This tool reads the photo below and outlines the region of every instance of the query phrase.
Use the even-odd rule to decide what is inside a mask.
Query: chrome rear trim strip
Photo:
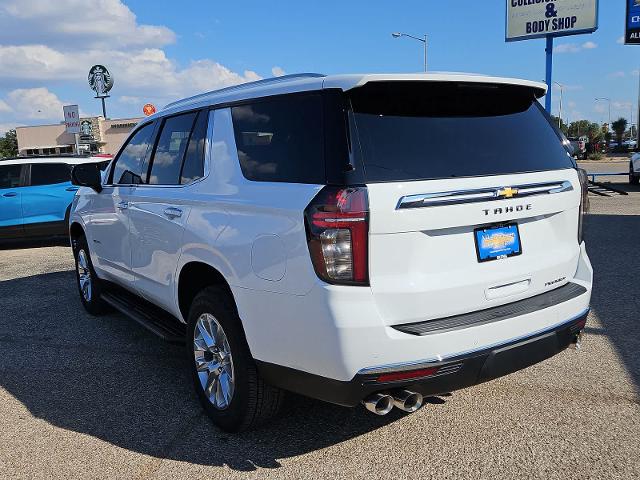
[[[467,356],[486,351],[488,352],[492,350],[530,339],[567,327],[572,323],[588,315],[591,308],[586,308],[580,313],[567,320],[559,322],[548,327],[541,329],[519,336],[507,340],[444,356],[439,355],[435,357],[410,362],[406,362],[382,365],[360,369],[356,375],[368,375],[413,370],[437,366],[446,363],[462,360]]]
[[[512,198],[518,198],[528,196],[553,194],[572,191],[573,187],[570,181],[553,182],[519,185],[511,187],[495,187],[479,189],[441,192],[411,195],[401,197],[396,207],[396,210],[412,208],[419,208],[449,205],[484,202]]]

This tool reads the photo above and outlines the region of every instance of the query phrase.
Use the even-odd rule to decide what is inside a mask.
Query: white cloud
[[[145,47],[150,46],[158,47],[175,42],[176,34],[166,27],[138,24],[135,14],[119,0],[30,0],[26,9],[24,0],[4,0],[0,9],[0,29],[3,33],[3,37],[11,40],[13,44],[27,43],[32,44],[61,45],[66,46],[72,44],[80,48],[109,48],[129,46]]]
[[[624,44],[624,36],[622,36],[617,39],[616,43],[620,44]]]
[[[118,102],[129,105],[142,105],[143,103],[142,99],[140,97],[123,95],[123,96],[118,97]]]
[[[30,0],[28,8],[24,8],[24,0],[0,0],[0,89],[11,90],[0,104],[3,122],[10,121],[22,123],[34,120],[58,120],[61,116],[61,102],[53,92],[58,85],[76,89],[77,93],[64,96],[72,99],[70,103],[77,103],[91,96],[87,81],[88,69],[95,64],[104,64],[114,77],[113,95],[119,105],[141,105],[150,101],[161,107],[166,103],[186,96],[241,83],[261,79],[260,75],[251,70],[236,72],[210,58],[195,59],[182,64],[167,56],[162,47],[176,40],[176,35],[167,27],[139,24],[134,13],[119,0]],[[272,74],[285,73],[280,67],[273,67]],[[36,88],[14,90],[16,86],[27,86]]]
[[[613,72],[608,75],[609,78],[624,78],[625,76],[625,72],[623,71],[615,71],[617,72]]]
[[[7,131],[14,129],[19,126],[23,126],[23,124],[19,123],[0,123],[0,136],[4,136]]]
[[[554,47],[554,51],[557,53],[576,53],[580,51],[580,50],[579,46],[573,43],[568,43],[564,44],[561,44]]]
[[[62,112],[63,102],[53,93],[46,88],[40,87],[41,88],[21,89],[16,89],[12,91],[7,95],[5,103],[9,106],[14,113],[16,117],[32,120],[62,120],[63,115]]]
[[[12,112],[13,110],[6,102],[1,99],[0,100],[0,112]]]
[[[274,66],[271,70],[273,76],[276,77],[286,75],[286,73],[282,68],[278,66]]]
[[[597,44],[591,41],[588,41],[579,45],[575,43],[566,43],[558,45],[554,47],[554,52],[562,54],[563,53],[576,53],[580,52],[584,50],[589,50],[597,48]]]

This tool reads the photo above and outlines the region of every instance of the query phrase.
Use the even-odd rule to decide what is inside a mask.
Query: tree
[[[16,133],[15,129],[11,129],[5,133],[4,137],[0,137],[0,158],[5,157],[10,157],[17,156],[18,152],[18,146]]]
[[[622,117],[612,123],[612,128],[615,134],[618,145],[621,145],[624,133],[626,130],[628,122],[626,119]]]
[[[580,121],[575,121],[570,124],[568,129],[569,137],[578,137],[582,136],[587,135],[590,128],[591,124],[588,120],[578,120]]]

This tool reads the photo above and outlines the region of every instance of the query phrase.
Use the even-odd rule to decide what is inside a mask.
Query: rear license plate
[[[518,227],[516,223],[490,227],[482,227],[474,230],[477,257],[479,262],[483,262],[501,259],[519,255],[522,253]]]

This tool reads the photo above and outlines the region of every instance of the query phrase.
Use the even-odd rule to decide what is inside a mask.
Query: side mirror
[[[102,176],[98,164],[92,163],[87,163],[85,164],[78,164],[73,167],[71,173],[71,180],[73,185],[85,187],[90,187],[98,193],[102,191]]]

